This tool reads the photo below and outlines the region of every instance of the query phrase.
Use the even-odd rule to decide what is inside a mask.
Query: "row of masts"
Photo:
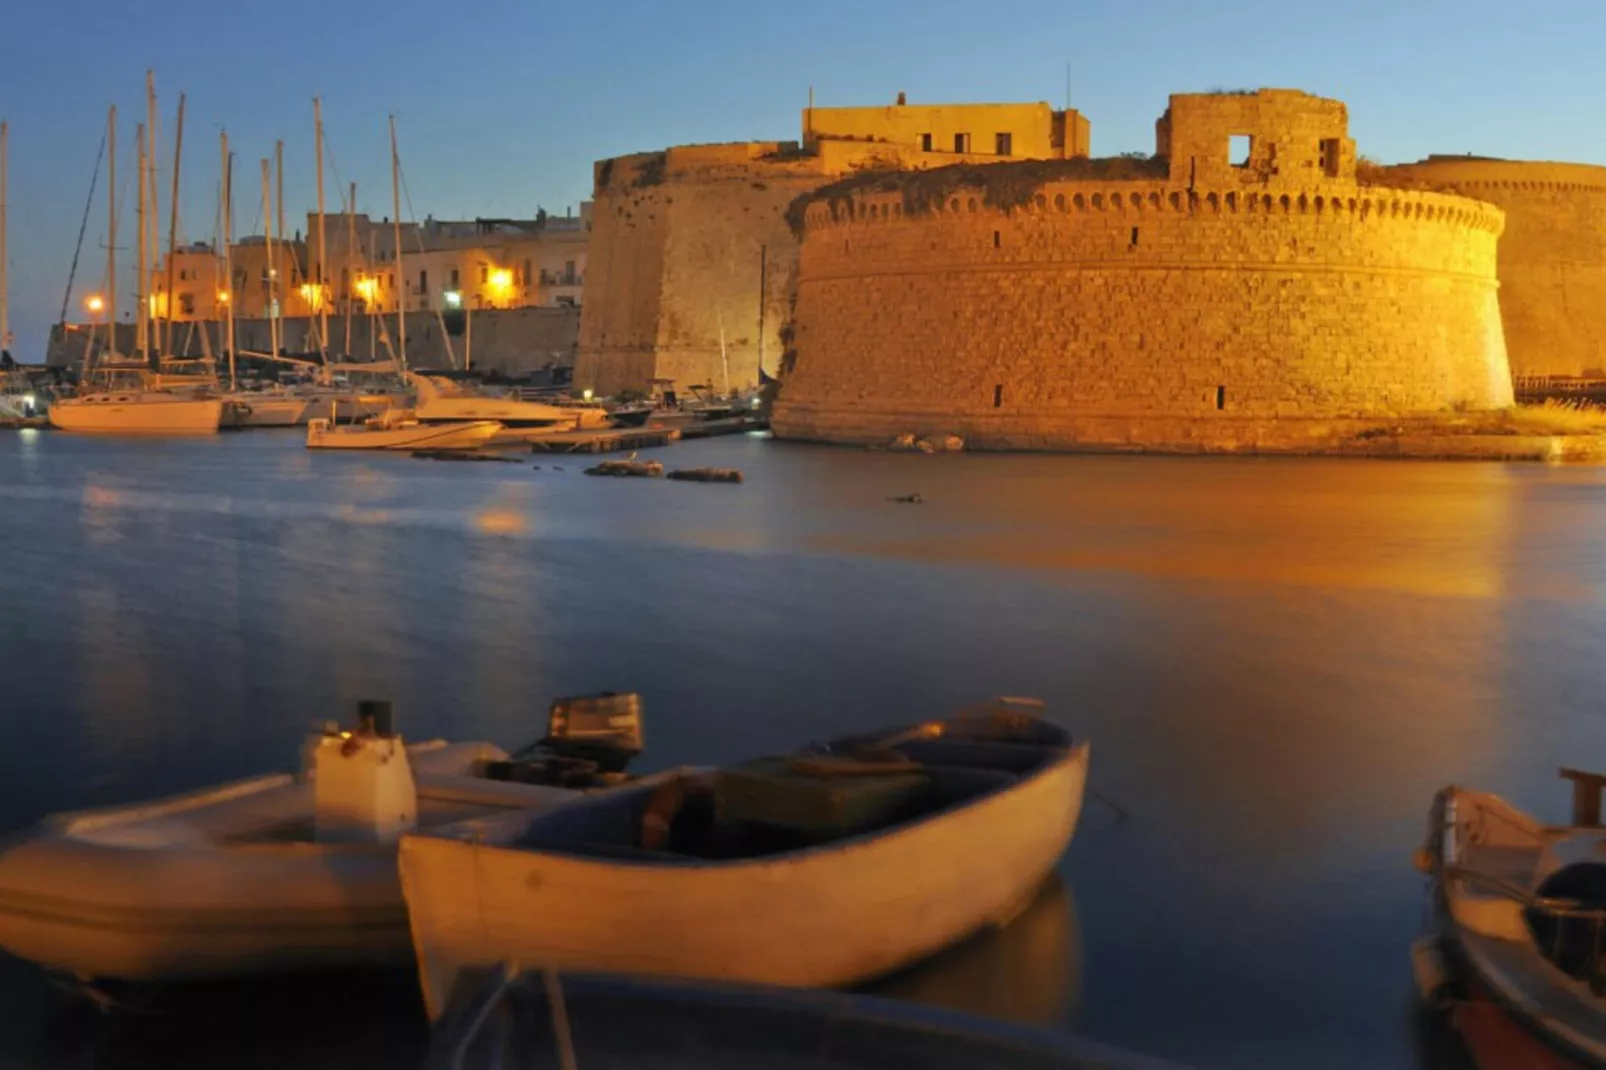
[[[167,251],[165,316],[158,316],[145,289],[155,271],[154,255],[159,247],[156,153],[156,101],[153,72],[146,72],[146,122],[137,126],[138,159],[136,286],[136,350],[141,362],[153,371],[160,371],[161,353],[173,351],[179,199],[185,101],[183,93],[178,100]],[[275,245],[285,248],[283,141],[278,140],[272,160],[261,159],[263,231],[267,262],[271,357],[278,358],[282,348],[280,281]],[[221,166],[217,296],[224,309],[225,337],[231,389],[236,377],[235,283],[232,263],[233,159],[226,129],[220,133]],[[314,97],[317,207],[316,224],[317,264],[308,281],[318,320],[317,337],[320,356],[327,362],[329,344],[324,141],[321,100]],[[116,356],[117,260],[116,105],[108,110],[106,141],[108,176],[108,232],[106,273],[107,353]],[[5,175],[6,125],[0,121],[0,343],[8,338],[5,263]],[[394,116],[389,118],[393,188],[395,278],[403,279],[400,204],[400,168]],[[396,357],[400,367],[406,368],[405,302],[398,287]],[[356,182],[349,186],[347,256],[356,251]],[[348,300],[345,319],[345,353],[351,352],[351,314]]]

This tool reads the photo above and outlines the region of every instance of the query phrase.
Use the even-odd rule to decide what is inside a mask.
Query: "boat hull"
[[[50,818],[0,851],[0,948],[54,972],[80,977],[136,982],[183,981],[277,973],[407,965],[411,955],[405,907],[396,870],[395,844],[337,845],[309,841],[313,805],[311,783],[287,773],[228,784],[178,798]],[[468,774],[475,761],[506,756],[486,743],[414,748],[421,818],[431,813],[451,819],[496,808],[538,809],[574,799],[579,792],[481,779]]]
[[[236,421],[236,426],[250,428],[291,427],[306,424],[313,415],[313,404],[306,398],[243,394],[233,397],[243,408]]]
[[[494,421],[479,421],[470,423],[429,425],[421,424],[389,428],[367,425],[331,426],[322,420],[315,420],[309,426],[306,445],[310,449],[395,450],[442,449],[470,449],[485,445],[502,433],[502,426]]]
[[[1606,1010],[1594,996],[1549,962],[1537,949],[1521,903],[1461,874],[1469,870],[1486,870],[1472,852],[1539,850],[1570,830],[1549,828],[1496,796],[1453,787],[1442,790],[1434,801],[1426,854],[1432,879],[1431,898],[1434,935],[1452,978],[1465,998],[1451,1007],[1452,1019],[1479,1068],[1522,1064],[1538,1070],[1569,1067],[1606,1069]]]
[[[49,407],[50,423],[58,429],[71,432],[121,434],[212,434],[218,431],[223,417],[224,403],[220,398],[188,398],[131,394],[127,395],[94,395],[84,398],[60,399]]]
[[[460,970],[490,967],[508,959],[560,968],[797,986],[842,987],[890,974],[992,924],[1006,923],[1026,905],[1062,855],[1073,833],[1083,799],[1089,751],[1084,742],[1013,786],[897,828],[800,852],[729,862],[674,864],[614,860],[421,835],[404,836],[400,853],[402,878],[427,1007],[437,1017]]]

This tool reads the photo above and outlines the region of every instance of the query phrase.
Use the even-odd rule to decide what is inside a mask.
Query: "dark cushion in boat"
[[[1054,752],[1042,747],[1029,744],[960,739],[911,740],[897,745],[893,748],[915,761],[927,765],[1001,770],[1019,774],[1030,772],[1041,766]]]
[[[1562,971],[1580,979],[1597,977],[1606,939],[1606,929],[1592,917],[1560,914],[1534,907],[1525,912],[1537,949]],[[1536,889],[1538,898],[1573,901],[1585,908],[1606,909],[1606,864],[1583,862],[1565,866],[1545,878]]]
[[[867,775],[820,776],[797,772],[787,757],[755,761],[719,772],[716,781],[716,805],[719,820],[754,823],[797,830],[813,838],[826,839],[846,836],[895,821],[916,805],[928,787],[929,780],[921,771]]]
[[[1552,898],[1576,900],[1584,904],[1606,908],[1606,863],[1580,862],[1564,866],[1547,877],[1537,888],[1537,894],[1542,898]]]

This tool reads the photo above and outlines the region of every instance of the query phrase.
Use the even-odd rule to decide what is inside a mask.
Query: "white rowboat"
[[[677,777],[581,800],[559,813],[473,821],[401,837],[400,866],[427,1009],[438,1017],[458,974],[512,960],[547,967],[801,986],[846,986],[888,974],[1020,912],[1058,861],[1072,836],[1083,797],[1090,749],[1044,719],[999,707],[833,746],[830,752]],[[845,820],[806,843],[784,822],[818,803]]]

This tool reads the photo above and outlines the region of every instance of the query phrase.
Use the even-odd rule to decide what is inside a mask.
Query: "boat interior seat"
[[[896,744],[892,749],[923,765],[933,767],[956,767],[969,769],[1002,771],[1018,775],[1033,771],[1042,766],[1053,753],[1035,744],[966,739],[922,739]]]

